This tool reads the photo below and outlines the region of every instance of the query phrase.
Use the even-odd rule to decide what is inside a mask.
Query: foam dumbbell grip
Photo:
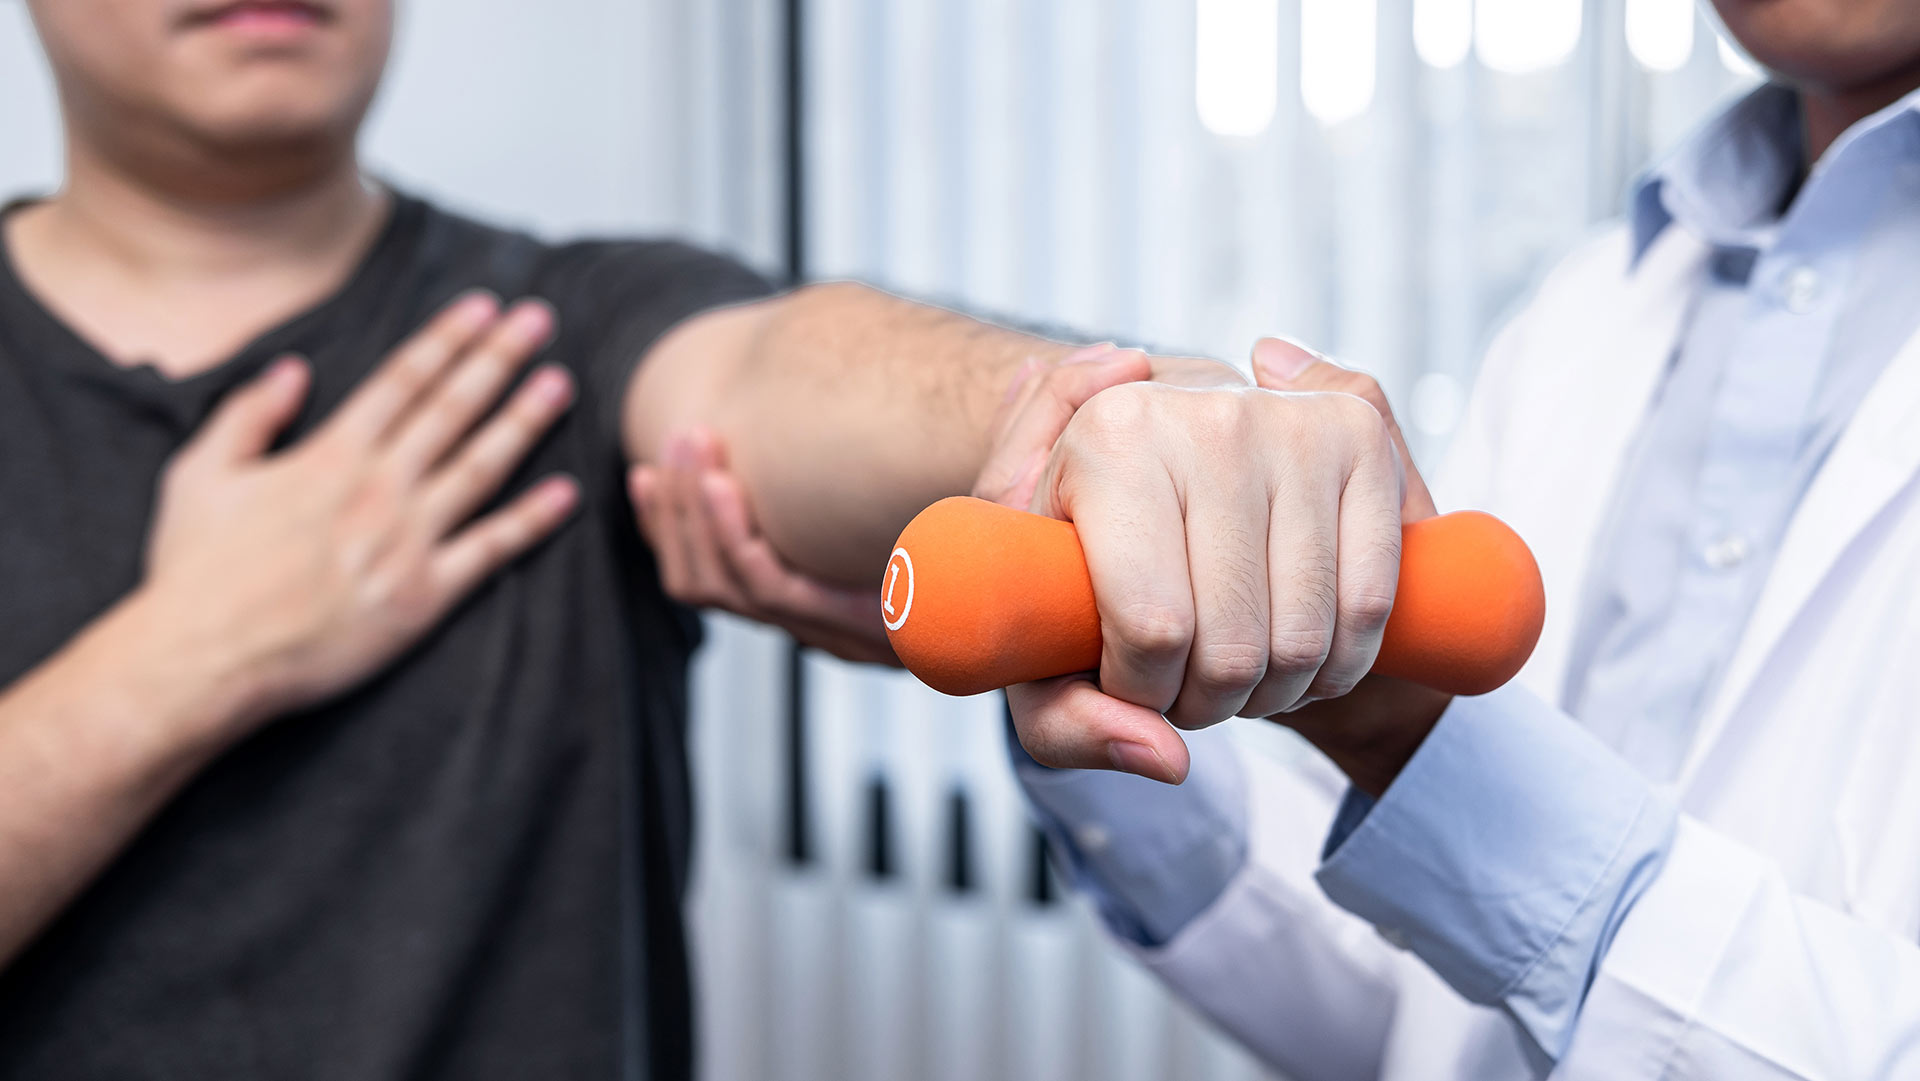
[[[881,584],[883,614],[893,648],[906,667],[926,684],[947,694],[967,696],[1039,679],[1098,669],[1101,656],[1101,624],[1087,564],[1074,525],[965,496],[934,503],[903,531]],[[1464,696],[1486,693],[1509,681],[1522,667],[1537,641],[1544,619],[1544,592],[1537,564],[1524,542],[1502,521],[1483,513],[1466,510],[1406,525],[1397,594],[1373,671]]]

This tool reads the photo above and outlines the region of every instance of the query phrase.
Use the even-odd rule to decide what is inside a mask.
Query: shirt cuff
[[[1649,782],[1577,722],[1519,687],[1510,687],[1479,698],[1457,699],[1378,803],[1352,792],[1337,814],[1317,878],[1330,899],[1417,954],[1466,999],[1507,1009],[1547,1054],[1557,1058],[1569,1043],[1587,990],[1621,920],[1656,876],[1673,839],[1678,811]]]
[[[1067,880],[1088,897],[1116,936],[1147,948],[1166,944],[1215,901],[1247,861],[1248,814],[1242,773],[1229,735],[1218,729],[1186,735],[1192,762],[1187,780],[1179,787],[1116,772],[1049,769],[1033,760],[1019,744],[1009,723],[1008,744],[1015,771],[1039,827],[1046,833]]]

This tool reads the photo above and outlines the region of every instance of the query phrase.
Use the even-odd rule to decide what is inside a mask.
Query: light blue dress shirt
[[[1657,396],[1636,436],[1590,565],[1561,709],[1517,688],[1455,702],[1380,802],[1351,792],[1338,812],[1317,877],[1330,899],[1400,938],[1468,999],[1506,1007],[1549,1057],[1565,1051],[1588,986],[1619,923],[1661,868],[1677,813],[1656,786],[1675,777],[1765,580],[1792,513],[1873,380],[1920,323],[1920,92],[1852,127],[1807,176],[1796,96],[1771,85],[1757,90],[1693,136],[1637,184],[1630,211],[1636,260],[1665,228],[1684,228],[1712,245],[1711,263]],[[1194,809],[1170,810],[1140,842],[1123,830],[1100,853],[1066,850],[1066,857],[1116,929],[1146,943],[1166,941],[1223,889],[1245,859],[1244,831],[1223,844],[1218,799],[1193,793]],[[1038,787],[1032,762],[1020,765],[1034,807],[1056,837],[1111,819],[1125,794],[1097,773]],[[1127,892],[1155,859],[1200,849],[1212,855],[1183,864],[1185,888]]]

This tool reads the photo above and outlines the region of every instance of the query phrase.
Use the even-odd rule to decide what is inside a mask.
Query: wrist
[[[188,616],[191,610],[149,586],[142,586],[113,607],[93,628],[91,659],[138,700],[139,713],[150,720],[153,735],[186,753],[213,752],[238,739],[264,718],[265,686],[239,644],[197,625]]]
[[[1367,677],[1349,696],[1339,699],[1316,703],[1273,719],[1292,727],[1332,761],[1358,790],[1376,798],[1383,795],[1418,750],[1453,701],[1453,696],[1414,683],[1382,677]]]

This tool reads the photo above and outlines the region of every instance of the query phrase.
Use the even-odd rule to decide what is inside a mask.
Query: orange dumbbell
[[[939,501],[916,517],[901,535],[882,582],[883,614],[894,650],[907,668],[929,686],[949,694],[966,695],[1098,668],[1102,651],[1100,619],[1085,558],[1074,525],[964,496]],[[1537,564],[1524,542],[1503,521],[1467,510],[1406,525],[1397,594],[1374,671],[1464,696],[1485,693],[1509,681],[1526,661],[1538,639],[1544,616],[1544,593]]]

